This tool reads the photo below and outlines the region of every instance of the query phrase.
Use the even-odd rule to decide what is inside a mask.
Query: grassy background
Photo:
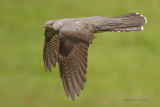
[[[159,16],[160,7],[159,9],[160,0],[77,0],[79,1],[71,0],[28,0],[1,0],[0,3],[0,107],[59,107],[63,106],[68,107],[80,107],[84,106],[99,107],[149,107],[158,107],[160,104],[160,38],[160,14]],[[106,16],[111,17],[128,13],[137,12],[143,14],[148,19],[148,23],[144,26],[145,30],[140,32],[120,33],[106,33],[94,34],[98,38],[94,40],[89,50],[89,57],[87,79],[84,91],[81,92],[81,96],[74,102],[67,98],[64,92],[61,81],[59,77],[58,66],[53,71],[51,74],[45,72],[43,64],[42,55],[44,38],[43,34],[44,30],[42,27],[45,21],[52,19],[58,19],[68,17]],[[145,97],[149,100],[139,100]],[[129,98],[131,100],[125,100],[125,98]],[[135,100],[131,99],[135,97]]]

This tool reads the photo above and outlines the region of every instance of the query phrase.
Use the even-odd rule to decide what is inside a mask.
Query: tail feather
[[[112,32],[127,32],[136,31],[140,31],[144,29],[142,26],[137,26],[139,27],[131,27],[123,28],[117,29],[119,28],[112,30],[110,31]]]
[[[146,18],[142,15],[137,13],[131,13],[129,14],[124,15],[120,16],[114,17],[111,18],[113,22],[109,24],[113,25],[112,26],[110,30],[108,31],[115,32],[126,32],[135,31],[139,31],[143,30],[142,24],[143,26],[146,22],[147,24],[147,22]],[[114,23],[115,21],[115,25],[114,27]],[[118,21],[118,25],[117,23]]]

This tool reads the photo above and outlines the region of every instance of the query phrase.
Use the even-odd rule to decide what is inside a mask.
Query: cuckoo
[[[55,69],[57,62],[59,66],[60,79],[61,77],[63,85],[66,94],[69,98],[70,95],[73,101],[75,100],[75,94],[80,97],[80,90],[84,90],[84,83],[86,82],[87,66],[87,62],[88,50],[89,46],[94,38],[94,33],[105,32],[124,32],[139,31],[143,30],[142,24],[143,25],[147,22],[146,18],[142,15],[137,13],[130,13],[128,14],[127,14],[115,17],[107,17],[95,16],[91,17],[73,18],[66,18],[58,20],[51,20],[47,21],[44,25],[45,30],[44,34],[45,38],[43,54],[44,65],[46,71],[51,71],[52,65]]]

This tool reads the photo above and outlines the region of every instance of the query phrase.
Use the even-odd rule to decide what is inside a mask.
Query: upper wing
[[[47,72],[49,70],[51,73],[52,64],[54,68],[56,66],[56,62],[58,59],[58,55],[59,43],[59,39],[58,35],[52,34],[51,31],[50,31],[46,29],[44,35],[45,35],[45,39],[43,53],[43,55],[44,65]]]
[[[76,23],[74,24],[70,24],[66,25],[62,28],[61,29],[59,34],[60,36],[59,40],[60,40],[59,54],[59,58],[58,63],[59,61],[59,66],[60,74],[66,94],[68,97],[70,93],[70,95],[73,101],[75,98],[75,94],[76,92],[77,96],[80,96],[80,89],[83,90],[84,86],[85,81],[86,82],[87,64],[87,60],[89,44],[90,44],[93,38],[93,34],[89,29],[89,28],[88,24],[84,23]]]

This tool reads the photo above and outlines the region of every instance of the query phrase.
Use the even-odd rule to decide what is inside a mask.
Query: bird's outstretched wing
[[[60,40],[59,55],[58,59],[60,74],[63,84],[66,95],[69,97],[69,94],[71,97],[73,101],[75,98],[75,92],[77,96],[80,96],[80,90],[83,90],[84,86],[85,81],[86,82],[87,64],[87,60],[89,44],[90,44],[93,38],[93,34],[91,30],[89,29],[89,25],[85,23],[77,22],[73,24],[67,24],[61,28],[60,32],[59,33],[59,42]]]
[[[43,52],[43,56],[44,64],[46,72],[49,70],[51,73],[52,64],[54,68],[56,66],[56,62],[58,59],[59,44],[59,39],[58,35],[54,34],[53,34],[48,30],[46,28],[44,35],[45,35],[45,39]]]

